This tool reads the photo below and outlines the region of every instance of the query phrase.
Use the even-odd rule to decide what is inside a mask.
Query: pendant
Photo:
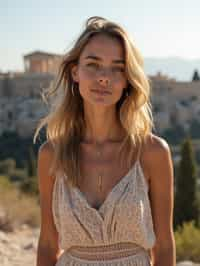
[[[98,182],[99,180],[98,184],[100,192],[102,191],[102,176],[99,176],[99,178]]]

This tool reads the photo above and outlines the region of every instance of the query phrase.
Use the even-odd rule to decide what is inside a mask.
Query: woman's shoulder
[[[157,165],[163,160],[165,160],[171,158],[171,153],[170,148],[168,143],[164,138],[159,136],[152,133],[146,137],[146,138],[142,146],[141,155],[141,159],[148,169],[153,167],[153,168]]]
[[[169,146],[166,140],[163,138],[159,136],[152,133],[149,133],[144,140],[141,147],[140,152],[140,162],[145,175],[149,181],[150,183],[151,175],[154,175],[155,170],[160,166],[163,164],[159,162],[161,158],[166,158],[169,153]]]
[[[41,154],[41,153],[46,155],[49,154],[49,155],[54,153],[54,145],[50,140],[46,140],[46,141],[42,143],[39,149],[39,154]]]
[[[167,140],[160,136],[156,135],[152,133],[150,133],[146,138],[142,147],[143,152],[147,155],[145,156],[149,156],[153,154],[155,155],[158,154],[168,151],[170,148],[168,143]]]
[[[47,139],[40,147],[38,153],[38,169],[42,171],[42,172],[45,171],[47,175],[47,169],[48,170],[50,170],[52,165],[54,161],[54,145],[48,140]],[[49,171],[48,173],[52,176],[53,176],[53,174],[51,175]]]
[[[149,172],[151,171],[154,172],[160,169],[163,169],[171,164],[172,164],[172,156],[170,147],[168,143],[164,138],[157,135],[151,133],[146,139],[145,143],[142,147],[142,151],[141,158]]]

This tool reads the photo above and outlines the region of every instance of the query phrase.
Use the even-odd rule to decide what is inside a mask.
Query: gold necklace
[[[103,190],[103,176],[100,172],[100,174],[98,174],[98,191],[101,193]],[[102,157],[102,153],[98,148],[98,146],[101,146],[101,144],[97,144],[97,142],[95,143],[98,150],[97,151],[97,155],[100,159]]]
[[[102,192],[103,185],[102,184],[103,182],[102,177],[103,179],[102,174],[99,174],[98,177],[98,186],[99,192]],[[101,155],[101,153],[99,149],[97,152],[98,157],[102,156]]]
[[[103,191],[103,176],[100,172],[100,174],[98,174],[98,189],[100,193]],[[97,150],[97,155],[100,159],[102,156],[102,152],[99,150]],[[97,148],[98,146],[97,142],[96,145]],[[100,144],[99,144],[100,147],[102,145]]]

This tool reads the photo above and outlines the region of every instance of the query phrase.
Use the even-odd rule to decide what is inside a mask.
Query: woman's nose
[[[110,82],[110,77],[108,73],[102,72],[98,78],[99,83],[101,83],[103,85],[108,85]]]
[[[103,85],[108,85],[110,82],[108,78],[109,77],[102,77],[97,80],[99,80],[99,84],[100,83]]]

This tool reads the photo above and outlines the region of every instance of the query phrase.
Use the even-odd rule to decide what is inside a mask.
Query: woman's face
[[[120,99],[124,89],[127,85],[127,80],[125,72],[125,63],[123,46],[119,40],[102,34],[98,34],[90,39],[90,40],[84,48],[80,56],[78,65],[72,68],[72,74],[74,81],[79,82],[79,90],[82,97],[86,102],[93,104],[114,105]]]

